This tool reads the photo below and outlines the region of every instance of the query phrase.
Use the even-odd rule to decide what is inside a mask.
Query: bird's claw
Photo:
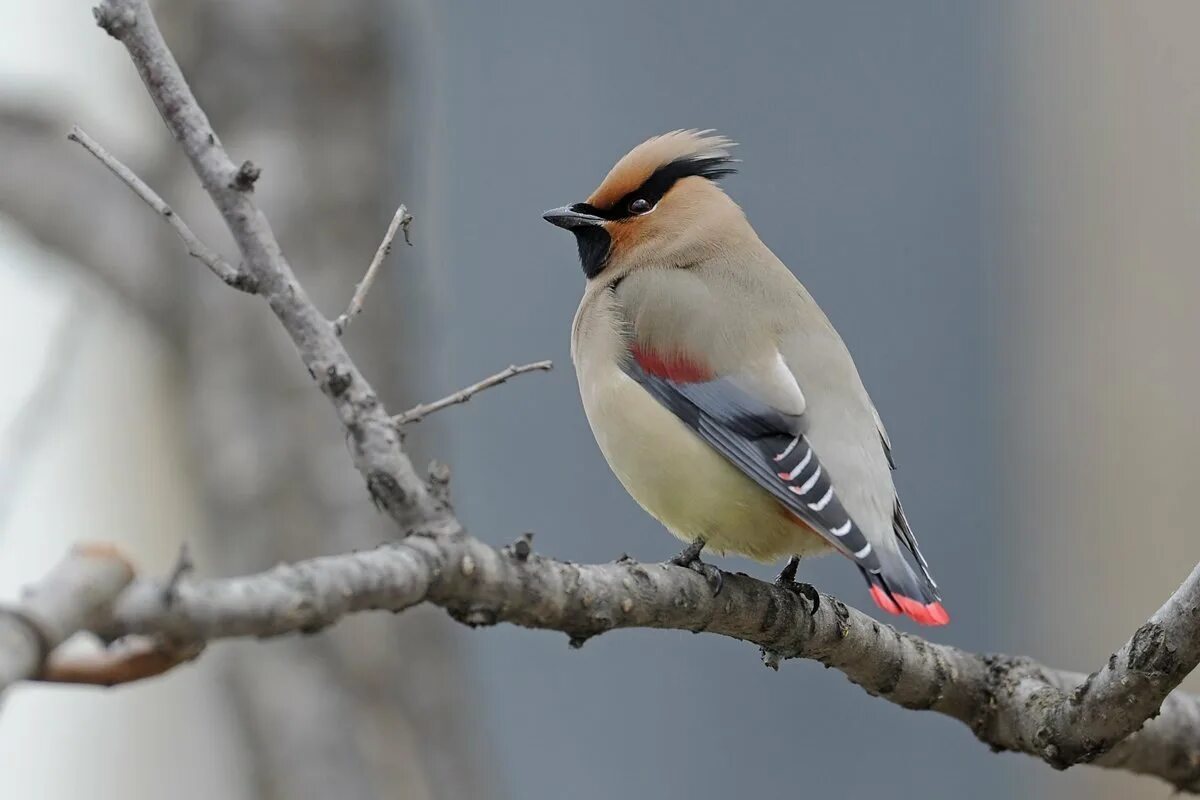
[[[820,606],[820,594],[818,590],[810,584],[804,583],[795,583],[793,589],[809,600],[810,605],[809,616],[815,616]]]
[[[808,600],[810,607],[809,616],[815,615],[820,605],[820,594],[811,584],[795,582],[795,578],[800,561],[798,556],[792,555],[787,563],[776,578],[773,584],[778,588],[801,595]]]
[[[680,553],[673,557],[667,562],[677,566],[690,567],[694,563],[700,560],[699,557],[705,545],[704,539],[696,539],[683,548]]]
[[[784,589],[791,589],[795,583],[795,579],[800,561],[799,556],[792,555],[785,566],[774,580],[774,585],[779,588]]]
[[[701,560],[700,556],[705,544],[704,540],[698,539],[688,545],[677,555],[670,559],[668,563],[690,569],[705,578],[711,590],[714,597],[720,594],[723,587],[723,573],[716,567]]]

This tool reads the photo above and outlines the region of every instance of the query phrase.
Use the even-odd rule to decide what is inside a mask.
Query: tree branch
[[[391,246],[399,229],[403,228],[405,243],[411,246],[409,235],[409,226],[413,218],[408,212],[406,206],[401,204],[397,210],[362,280],[356,287],[346,311],[333,322],[336,335],[342,335],[348,327],[351,320],[361,312],[367,295],[372,287],[379,269],[387,255],[391,252]]]
[[[79,545],[39,583],[29,588],[18,606],[0,609],[0,692],[18,680],[34,678],[39,675],[48,656],[57,646],[78,631],[98,626],[104,617],[108,606],[135,576],[131,565],[113,548],[100,545]]]
[[[566,633],[573,647],[612,629],[642,627],[714,633],[754,644],[782,658],[809,658],[838,670],[869,693],[909,709],[937,711],[967,724],[980,740],[997,750],[1013,750],[1036,756],[1059,768],[1086,762],[1164,778],[1182,791],[1200,792],[1200,697],[1170,692],[1200,659],[1200,566],[1102,670],[1090,676],[1050,669],[1029,659],[970,653],[898,631],[806,585],[783,588],[741,574],[725,573],[722,591],[714,597],[706,579],[687,568],[622,560],[602,565],[575,565],[533,554],[524,540],[500,552],[471,537],[417,536],[367,552],[312,559],[247,577],[211,580],[182,579],[169,595],[162,581],[138,580],[113,604],[111,615],[93,623],[93,631],[106,638],[139,633],[177,642],[201,643],[218,638],[316,632],[351,613],[375,609],[401,611],[426,601],[444,607],[454,619],[474,627],[502,622]]]
[[[393,423],[398,427],[421,420],[431,414],[453,405],[467,402],[478,393],[504,383],[514,377],[533,371],[550,371],[553,367],[553,362],[548,359],[519,366],[511,365],[503,370],[467,387],[440,399],[427,404],[420,404],[392,418]]]
[[[232,233],[259,296],[263,297],[297,348],[302,362],[334,407],[345,430],[355,466],[362,475],[374,500],[407,532],[462,534],[461,526],[448,507],[432,496],[401,447],[399,434],[369,382],[347,354],[331,322],[320,313],[294,275],[267,220],[253,200],[252,190],[260,172],[248,161],[238,167],[228,155],[192,93],[164,39],[145,0],[105,0],[93,10],[98,25],[124,45],[166,125],[191,162],[192,167]]]

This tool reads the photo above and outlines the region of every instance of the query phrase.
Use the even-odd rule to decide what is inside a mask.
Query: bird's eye
[[[634,214],[644,214],[651,210],[651,204],[644,198],[637,198],[630,202],[628,207],[630,212]]]

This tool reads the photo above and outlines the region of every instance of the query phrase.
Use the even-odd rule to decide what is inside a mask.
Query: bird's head
[[[684,267],[718,251],[747,226],[741,210],[719,187],[715,181],[736,171],[727,149],[734,143],[710,131],[678,130],[646,140],[620,159],[586,201],[546,211],[543,219],[576,235],[581,265],[588,279],[613,280],[637,267]]]

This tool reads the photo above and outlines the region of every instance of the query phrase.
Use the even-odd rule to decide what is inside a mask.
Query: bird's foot
[[[795,580],[800,562],[800,557],[793,554],[775,579],[773,585],[777,588],[800,596],[808,601],[810,616],[815,615],[820,603],[820,594],[812,585],[804,583],[800,583]],[[761,647],[760,654],[764,665],[770,669],[777,671],[781,662],[785,658],[782,654],[767,647]]]
[[[668,563],[688,568],[704,577],[711,589],[713,596],[718,596],[723,586],[723,573],[716,567],[701,560],[700,555],[705,545],[705,541],[698,538],[689,544],[676,556],[670,559]]]
[[[797,583],[795,579],[800,561],[800,557],[793,555],[789,559],[787,563],[776,578],[773,584],[778,588],[801,595],[810,603],[810,616],[815,615],[820,605],[820,594],[812,585],[805,583]]]
[[[795,579],[800,561],[800,556],[792,555],[785,566],[774,580],[774,585],[779,588],[784,589],[791,589],[795,583]]]

